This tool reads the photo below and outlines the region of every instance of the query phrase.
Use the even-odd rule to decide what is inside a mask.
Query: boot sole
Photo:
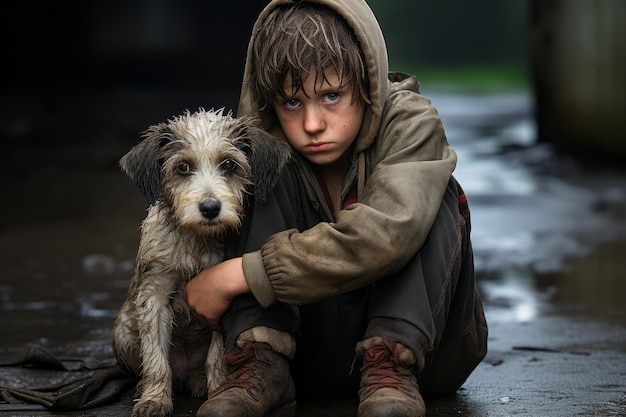
[[[296,415],[297,408],[297,404],[295,401],[293,402],[285,405],[273,411],[266,415],[266,417],[295,417]]]

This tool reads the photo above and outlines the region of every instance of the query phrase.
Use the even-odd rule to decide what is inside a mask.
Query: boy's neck
[[[335,213],[341,209],[341,199],[343,183],[349,166],[347,156],[331,164],[325,165],[316,165],[314,168],[318,176],[322,177],[328,192],[327,198],[330,198],[329,204],[331,204],[331,208]]]

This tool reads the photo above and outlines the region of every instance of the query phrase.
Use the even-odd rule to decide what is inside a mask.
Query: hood
[[[351,27],[355,33],[363,52],[366,62],[370,85],[370,96],[371,104],[366,107],[363,124],[355,142],[355,150],[358,154],[368,148],[375,139],[380,124],[384,103],[389,90],[388,75],[388,61],[386,45],[379,23],[365,0],[299,0],[303,2],[320,4],[337,12]],[[238,111],[238,116],[253,116],[261,119],[264,128],[276,136],[284,139],[285,136],[272,111],[262,113],[258,111],[259,106],[254,102],[248,83],[251,72],[250,47],[262,23],[273,9],[281,5],[295,3],[291,0],[274,0],[269,3],[260,14],[253,28],[252,35],[248,49]]]

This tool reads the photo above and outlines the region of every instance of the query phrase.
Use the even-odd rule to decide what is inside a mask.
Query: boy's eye
[[[334,92],[326,94],[326,101],[333,102],[338,100],[340,96],[340,93],[336,92]]]
[[[289,108],[293,108],[298,107],[299,103],[299,100],[293,98],[291,99],[286,100],[285,105],[285,106]]]

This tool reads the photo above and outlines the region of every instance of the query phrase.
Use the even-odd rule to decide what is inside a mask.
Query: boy
[[[186,294],[191,308],[212,327],[222,326],[227,336],[228,379],[200,408],[198,416],[295,416],[295,385],[299,396],[342,395],[360,385],[358,416],[421,416],[426,413],[421,393],[442,394],[456,391],[486,353],[487,327],[474,280],[468,207],[462,189],[452,176],[457,156],[448,145],[440,119],[428,100],[420,95],[416,78],[388,71],[386,48],[380,27],[364,0],[274,0],[262,11],[254,27],[248,51],[239,115],[257,115],[270,133],[289,142],[294,151],[294,162],[266,202],[254,204],[246,214],[239,241],[234,239],[226,250],[232,258],[201,273],[187,285]],[[293,362],[293,383],[289,360]]]

